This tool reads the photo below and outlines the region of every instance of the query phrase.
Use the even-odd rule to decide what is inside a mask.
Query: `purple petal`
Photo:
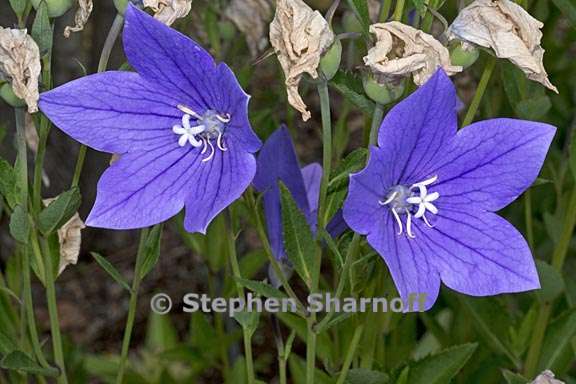
[[[422,248],[430,263],[439,271],[441,279],[448,287],[462,293],[475,296],[483,296],[525,291],[540,288],[539,279],[531,252],[524,238],[512,225],[502,218],[492,212],[483,212],[471,208],[465,211],[446,209],[440,210],[434,229],[419,225],[415,233],[416,239],[412,240]]]
[[[126,19],[123,37],[125,52],[131,65],[145,78],[154,83],[157,88],[172,95],[178,104],[186,105],[200,115],[210,109],[222,114],[229,114],[231,118],[227,131],[246,151],[255,152],[262,144],[250,127],[247,114],[249,96],[243,91],[230,68],[224,63],[216,64],[211,56],[198,44],[186,36],[167,26],[130,4],[126,12]]]
[[[385,117],[379,130],[378,145],[388,157],[387,166],[392,168],[393,181],[391,185],[401,183],[410,184],[424,180],[428,175],[431,160],[440,153],[447,141],[455,135],[457,128],[457,116],[456,112],[457,100],[455,89],[452,83],[443,70],[439,69],[426,83],[400,103],[393,107]]]
[[[429,261],[429,251],[423,241],[415,241],[407,238],[405,234],[398,235],[395,220],[390,212],[386,211],[380,225],[374,226],[374,230],[368,234],[367,239],[369,243],[380,255],[386,263],[399,293],[405,305],[404,309],[409,309],[409,302],[411,295],[418,295],[425,294],[425,307],[421,308],[416,304],[412,309],[417,310],[428,310],[434,303],[438,295],[440,284],[440,277],[435,265]],[[420,231],[416,231],[416,236],[420,236]]]
[[[440,197],[437,202],[440,210],[447,205],[464,209],[471,207],[494,211],[501,209],[514,200],[534,182],[543,164],[550,144],[555,133],[555,127],[541,123],[510,119],[495,119],[478,122],[462,129],[435,162],[435,168],[429,171],[438,177],[438,182],[429,188],[440,193]]]
[[[171,96],[156,89],[148,82],[135,73],[123,72],[107,72],[81,78],[42,94],[39,103],[42,112],[46,114],[54,124],[79,142],[98,150],[113,153],[121,153],[153,147],[168,137],[174,137],[170,127],[180,121],[181,113],[173,106],[176,102]]]
[[[187,164],[193,175],[187,187],[186,212],[184,223],[185,229],[190,232],[197,232],[206,233],[206,229],[213,218],[235,200],[239,198],[251,182],[256,171],[256,162],[253,154],[245,151],[233,141],[227,141],[228,150],[224,152],[217,150],[213,159],[206,162],[202,161],[202,155],[193,161]]]
[[[115,229],[126,229],[146,227],[166,220],[178,213],[183,207],[191,185],[195,182],[194,168],[189,166],[199,158],[199,151],[190,146],[180,147],[174,143],[174,138],[170,137],[155,148],[145,152],[131,152],[123,155],[105,171],[98,183],[96,202],[86,222],[88,226]]]
[[[326,231],[334,238],[338,237],[348,229],[348,225],[344,219],[342,209],[338,209],[332,217],[326,227]]]
[[[318,208],[320,188],[323,170],[321,165],[317,163],[311,163],[301,169],[302,177],[303,178],[307,195],[307,199],[310,210],[312,214],[316,213]]]

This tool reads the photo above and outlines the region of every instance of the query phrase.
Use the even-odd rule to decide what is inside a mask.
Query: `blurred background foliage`
[[[487,298],[466,297],[444,288],[431,312],[410,314],[372,313],[336,317],[318,338],[316,383],[334,383],[347,359],[351,368],[344,383],[387,383],[525,383],[547,367],[568,383],[576,383],[576,263],[573,234],[576,213],[576,149],[573,145],[576,120],[576,4],[570,0],[531,0],[523,2],[531,14],[544,23],[545,68],[559,91],[557,95],[530,81],[511,64],[499,59],[476,118],[515,117],[548,122],[560,128],[540,177],[528,194],[500,212],[527,236],[536,256],[542,284],[541,291]],[[215,219],[206,237],[184,233],[179,216],[164,226],[158,263],[142,283],[126,383],[245,383],[241,326],[225,314],[184,314],[175,309],[171,315],[153,315],[149,309],[149,298],[159,290],[177,298],[188,292],[233,296],[234,284],[228,260],[224,218]],[[111,263],[125,281],[131,281],[138,240],[135,231],[112,231],[91,228],[84,230],[78,266],[70,266],[57,280],[57,295],[70,383],[114,382],[129,296],[124,288],[113,279],[90,252],[96,252]],[[305,124],[287,102],[281,69],[274,56],[255,61],[234,24],[223,15],[227,0],[194,0],[190,14],[172,25],[210,49],[217,59],[229,63],[252,98],[250,106],[251,122],[263,140],[282,123],[288,123],[303,165],[321,159],[320,103],[310,81],[302,86],[313,117]],[[365,97],[358,72],[367,48],[362,39],[344,40],[341,71],[330,84],[334,131],[335,175],[347,169],[343,160],[352,150],[367,143],[372,103]],[[251,330],[255,368],[259,379],[269,384],[277,381],[281,365],[287,366],[289,383],[304,383],[306,322],[292,314],[239,320]],[[96,71],[103,44],[117,11],[112,1],[98,0],[84,31],[66,39],[61,35],[65,26],[73,24],[73,10],[55,19],[52,70],[54,87]],[[8,225],[9,217],[0,210],[0,354],[7,354],[19,333],[21,278]],[[55,129],[50,134],[45,164],[46,196],[54,196],[67,189],[74,170],[79,144]],[[397,295],[385,265],[369,246],[362,244],[360,256],[353,266],[352,283],[344,293],[365,296]],[[242,277],[261,281],[268,276],[267,261],[249,218],[237,241]],[[89,151],[80,184],[82,195],[81,217],[85,217],[94,199],[97,179],[109,163],[109,155]],[[478,61],[454,79],[465,112],[473,96],[489,54],[483,51]],[[0,155],[11,162],[14,158],[14,109],[0,101]],[[350,6],[359,1],[341,2],[332,25],[337,33],[362,30]],[[422,18],[415,10],[425,1],[406,1],[404,19],[426,26],[437,37],[443,32],[442,25],[426,11]],[[39,281],[33,281],[36,314],[43,340],[48,340],[48,316]],[[332,290],[341,268],[335,255],[323,261],[321,289]],[[449,22],[453,20],[462,1],[429,2]],[[0,0],[0,26],[16,26],[17,20],[7,0]],[[119,69],[125,62],[120,39],[114,48],[107,68]],[[15,383],[23,378],[15,370],[3,370],[0,380]],[[332,2],[325,0],[307,1],[324,14]],[[351,240],[350,232],[338,239],[338,247],[343,255]],[[240,217],[252,217],[242,200],[233,206]],[[345,196],[345,187],[331,191],[335,203]],[[293,279],[298,295],[306,293],[304,285]]]

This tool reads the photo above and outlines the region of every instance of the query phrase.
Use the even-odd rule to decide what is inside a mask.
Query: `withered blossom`
[[[267,33],[268,23],[272,17],[273,11],[273,7],[269,0],[232,0],[224,12],[226,17],[230,19],[245,36],[246,41],[252,57],[256,57],[266,46],[268,42],[266,35]]]
[[[64,31],[64,35],[67,39],[70,36],[71,32],[77,32],[82,31],[90,16],[93,9],[93,4],[92,0],[78,0],[78,8],[75,15],[75,24],[73,27],[67,26]]]
[[[289,103],[302,114],[302,120],[307,121],[311,116],[306,105],[298,92],[298,87],[303,74],[307,73],[314,79],[318,77],[317,69],[319,65],[322,54],[326,52],[333,42],[335,37],[328,23],[319,12],[313,10],[301,0],[278,0],[275,16],[270,26],[270,41],[286,76],[285,82],[287,89]]]
[[[554,373],[549,370],[546,370],[543,372],[535,378],[536,379],[529,384],[565,384],[564,382],[556,379]]]
[[[0,74],[11,83],[14,94],[25,101],[28,107],[28,112],[33,113],[38,111],[37,105],[39,96],[38,85],[38,81],[41,69],[39,48],[30,35],[28,35],[26,30],[13,29],[0,27]]]
[[[374,24],[370,26],[370,32],[376,36],[376,43],[364,58],[364,62],[378,78],[391,79],[412,75],[414,82],[418,85],[424,84],[436,71],[440,66],[449,76],[461,71],[463,67],[451,65],[449,50],[432,36],[420,30],[396,21]]]
[[[522,70],[530,80],[539,82],[554,92],[558,92],[556,87],[550,82],[543,64],[544,49],[540,45],[542,34],[541,30],[543,23],[533,17],[519,5],[509,0],[477,0],[462,10],[447,31],[449,40],[457,39],[486,48],[491,48],[497,57],[508,59]]]
[[[172,25],[177,19],[186,17],[191,9],[192,0],[143,0],[144,7],[151,8],[154,12],[154,18],[167,25]]]

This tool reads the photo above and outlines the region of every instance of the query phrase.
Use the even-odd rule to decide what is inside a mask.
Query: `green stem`
[[[384,107],[381,103],[376,103],[372,119],[370,132],[370,136],[369,145],[377,145],[378,134],[381,123],[383,118],[384,112]]]
[[[138,293],[141,281],[141,268],[143,260],[145,244],[148,236],[148,229],[146,228],[141,230],[138,250],[135,265],[134,275],[130,292],[130,297],[128,315],[125,326],[121,352],[120,363],[118,373],[116,379],[116,384],[122,384],[126,367],[131,337],[135,319],[137,306]]]
[[[67,383],[65,364],[59,322],[55,285],[55,272],[52,255],[46,239],[41,239],[42,249],[44,256],[45,267],[44,271],[45,275],[46,293],[46,297],[48,305],[54,357],[56,363],[61,370],[61,374],[58,378],[58,382],[65,384]]]
[[[110,29],[101,53],[97,70],[98,73],[103,72],[106,70],[111,52],[120,33],[124,22],[123,15],[117,14]],[[87,147],[81,144],[78,154],[71,186],[74,187],[78,186],[86,155]]]
[[[533,251],[534,247],[534,240],[533,225],[531,195],[531,191],[529,188],[524,195],[524,210],[526,229],[526,233],[527,239],[529,246]]]
[[[468,110],[462,124],[462,127],[469,125],[473,120],[478,110],[481,101],[486,89],[495,67],[496,63],[496,57],[490,57],[485,67],[483,72],[475,94]]]
[[[314,384],[315,369],[316,347],[317,334],[314,330],[315,319],[315,315],[311,314],[307,319],[306,355],[306,384]]]
[[[318,84],[318,92],[320,99],[322,122],[323,154],[323,171],[321,183],[319,199],[318,222],[318,228],[325,228],[326,222],[326,202],[329,180],[331,171],[332,155],[332,134],[331,119],[330,102],[328,89],[328,85],[326,81],[323,81]]]
[[[537,372],[542,346],[548,324],[551,316],[552,306],[550,302],[546,302],[541,305],[535,327],[533,333],[525,365],[525,373],[527,377],[533,377]],[[563,230],[559,241],[552,256],[552,266],[557,270],[561,272],[569,247],[573,232],[576,225],[576,187],[574,187],[571,193],[567,211],[564,220]]]
[[[393,18],[395,21],[401,21],[403,15],[405,3],[405,0],[397,0],[395,9],[394,13]]]
[[[243,336],[245,355],[245,361],[248,384],[255,384],[255,375],[251,342],[252,334],[251,330],[244,326],[242,326],[243,332]],[[232,226],[233,220],[230,218],[227,237],[228,247],[228,251],[231,267],[235,278],[241,278],[241,273],[237,256],[235,240],[236,238]],[[236,286],[238,297],[243,300],[244,297],[244,290],[241,284],[236,280]],[[232,215],[232,211],[230,208],[230,215]]]
[[[352,339],[348,348],[342,368],[336,384],[344,384],[350,367],[360,340],[363,331],[363,327],[362,325],[356,328]]]

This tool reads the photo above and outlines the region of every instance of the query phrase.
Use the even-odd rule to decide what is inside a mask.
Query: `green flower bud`
[[[363,84],[364,90],[368,97],[377,103],[384,105],[388,104],[400,98],[404,92],[405,84],[404,79],[399,80],[398,82],[392,82],[385,84],[381,84],[370,74],[363,75]]]
[[[333,79],[339,68],[341,60],[342,49],[342,45],[340,40],[336,39],[332,45],[322,57],[321,57],[319,66],[322,73],[327,80]]]
[[[2,85],[0,85],[0,98],[1,98],[12,107],[25,107],[26,103],[21,99],[16,96],[13,91],[12,87],[9,83],[5,83]]]
[[[475,46],[469,45],[464,46],[460,43],[456,43],[458,44],[451,50],[450,55],[450,59],[452,64],[457,66],[461,66],[464,68],[471,66],[477,60],[479,56],[479,51]]]
[[[51,18],[56,18],[61,16],[73,6],[73,0],[44,0],[46,3],[48,11],[48,16]],[[35,9],[38,9],[42,0],[30,0]]]

